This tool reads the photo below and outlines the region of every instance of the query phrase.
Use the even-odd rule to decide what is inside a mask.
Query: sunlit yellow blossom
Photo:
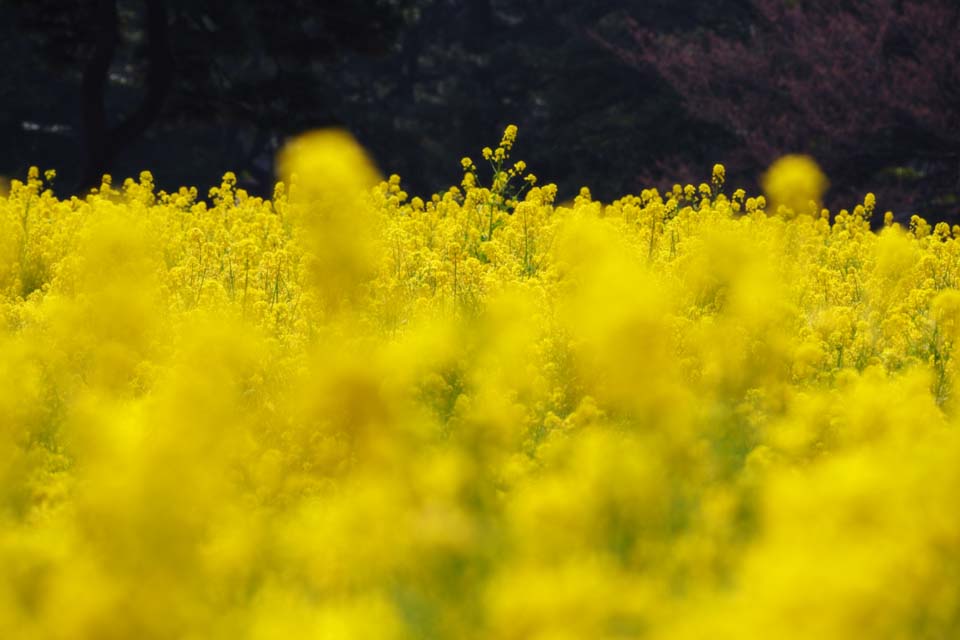
[[[712,181],[718,188],[722,188],[725,181],[726,175],[726,170],[723,164],[715,164],[712,171]]]
[[[343,300],[355,298],[359,294],[357,287],[374,274],[377,260],[377,215],[363,204],[364,192],[380,181],[379,174],[364,150],[347,132],[339,130],[322,130],[309,133],[294,139],[282,150],[278,160],[279,173],[293,182],[306,214],[301,220],[307,232],[306,241],[313,254],[309,259],[322,296],[331,308],[337,307]],[[267,269],[273,271],[274,288],[278,290],[280,279],[286,279],[280,272],[289,268],[285,260],[279,259]]]
[[[764,192],[769,198],[774,208],[782,206],[796,213],[807,213],[809,201],[819,202],[828,185],[827,179],[813,159],[803,155],[787,155],[774,162],[763,176],[761,181]]]
[[[960,556],[960,395],[960,228],[919,216],[872,231],[873,194],[833,214],[819,205],[826,181],[808,158],[776,162],[764,180],[767,196],[725,191],[722,164],[698,186],[648,187],[607,203],[585,186],[557,205],[558,185],[540,184],[522,160],[511,160],[518,129],[511,125],[479,169],[466,157],[459,185],[415,196],[396,173],[382,179],[362,148],[345,132],[314,132],[292,140],[277,159],[282,179],[268,200],[251,195],[232,171],[210,189],[157,190],[152,173],[103,182],[84,198],[56,198],[53,173],[33,168],[0,197],[0,637],[51,640],[98,638],[570,638],[957,638]]]

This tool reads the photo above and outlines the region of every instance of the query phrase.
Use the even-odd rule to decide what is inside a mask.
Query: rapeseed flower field
[[[204,200],[196,188],[158,191],[149,172],[115,186],[110,179],[84,198],[59,199],[48,187],[56,174],[34,170],[0,198],[0,637],[12,639],[322,639],[951,638],[960,636],[960,435],[957,351],[960,340],[960,228],[914,218],[906,228],[879,211],[874,196],[834,214],[819,208],[827,178],[808,157],[784,157],[763,177],[764,196],[728,188],[721,164],[705,182],[596,202],[586,187],[569,203],[512,158],[518,130],[509,126],[498,146],[462,160],[463,182],[431,197],[411,197],[396,175],[382,180],[362,149],[345,132],[318,131],[290,143],[277,161],[283,178],[270,201],[250,196],[229,172]]]

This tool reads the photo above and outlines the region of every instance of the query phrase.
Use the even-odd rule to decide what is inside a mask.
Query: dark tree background
[[[564,198],[586,183],[605,200],[647,186],[706,180],[713,162],[726,162],[731,182],[751,189],[767,164],[781,153],[808,152],[820,160],[836,187],[827,195],[830,206],[848,206],[868,188],[880,194],[880,208],[957,220],[960,185],[960,10],[955,0],[855,0],[840,4],[817,0],[387,0],[249,2],[220,0],[0,0],[0,174],[22,176],[30,164],[58,169],[58,193],[82,192],[108,171],[120,179],[149,167],[162,188],[216,184],[225,170],[237,171],[241,185],[256,193],[271,193],[274,154],[286,137],[316,126],[346,126],[373,154],[385,173],[399,172],[410,190],[427,194],[459,181],[459,159],[495,142],[508,122],[520,125],[519,154],[543,180],[557,182]]]
[[[682,98],[689,116],[715,123],[737,138],[726,157],[736,170],[754,169],[791,150],[814,155],[837,186],[833,195],[850,199],[872,188],[886,205],[904,209],[914,206],[955,216],[960,175],[960,38],[960,4],[955,0],[866,0],[785,2],[781,0],[749,0],[746,28],[725,31],[711,27],[674,33],[625,15],[623,22],[628,37],[617,41],[594,31],[594,38],[636,69],[655,69]]]

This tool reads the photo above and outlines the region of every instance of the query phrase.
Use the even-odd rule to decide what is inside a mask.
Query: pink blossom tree
[[[960,209],[943,196],[960,193],[960,3],[955,0],[851,0],[839,4],[828,0],[749,0],[753,18],[735,36],[704,29],[673,34],[659,32],[628,16],[625,20],[625,40],[614,42],[610,36],[592,35],[630,65],[654,70],[681,95],[690,116],[720,125],[738,141],[724,159],[735,170],[754,175],[780,154],[795,152],[810,153],[818,159],[836,184],[850,185],[853,189],[874,188],[881,193],[881,206],[903,210],[926,207],[955,217]],[[922,177],[916,184],[902,184],[907,174]]]

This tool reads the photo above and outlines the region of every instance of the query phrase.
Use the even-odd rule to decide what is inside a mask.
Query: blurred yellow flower
[[[782,206],[796,214],[811,213],[809,205],[810,201],[817,203],[814,211],[818,210],[821,199],[828,186],[826,177],[812,158],[804,155],[786,155],[775,161],[761,178],[761,185],[774,210]]]
[[[0,197],[0,638],[484,638],[957,638],[960,550],[960,411],[957,356],[960,343],[960,242],[956,228],[919,217],[872,231],[873,194],[832,215],[818,204],[827,181],[808,157],[784,157],[764,177],[766,196],[724,191],[726,168],[717,164],[707,182],[661,191],[653,186],[606,203],[585,187],[561,205],[556,184],[539,185],[522,160],[505,165],[518,131],[510,125],[496,149],[483,149],[491,174],[463,158],[463,182],[428,196],[409,194],[398,174],[382,179],[363,149],[344,131],[311,132],[292,140],[277,159],[281,180],[269,201],[249,194],[231,171],[202,200],[196,187],[159,192],[149,171],[115,184],[109,175],[85,198],[58,199],[45,185],[54,175],[34,168]],[[778,210],[809,215],[767,215],[767,196]]]

